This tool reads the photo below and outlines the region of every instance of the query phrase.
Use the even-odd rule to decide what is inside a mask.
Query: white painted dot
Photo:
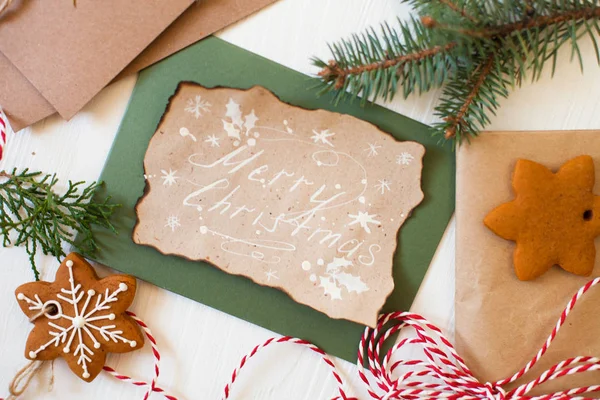
[[[302,264],[302,269],[305,271],[307,271],[311,269],[311,263],[308,261],[303,261]]]
[[[336,184],[335,187],[337,189],[341,189],[341,185],[340,184]]]
[[[90,375],[87,371],[83,373],[82,376],[84,379],[88,379],[90,376]]]
[[[311,274],[309,278],[311,282],[316,282],[317,278],[315,274]]]
[[[119,289],[122,291],[127,291],[128,287],[126,283],[121,282],[119,285]]]
[[[201,206],[197,206],[197,211],[201,212],[202,210],[203,212],[203,207]]]
[[[63,350],[64,353],[67,354],[71,351],[70,350],[69,347],[64,347]]]
[[[364,196],[360,196],[362,197],[359,197],[359,201],[361,204],[365,204],[366,200]]]
[[[108,319],[111,320],[115,320],[116,316],[114,313],[112,313],[108,315]]]
[[[256,139],[252,138],[249,138],[247,142],[248,146],[251,146],[252,147],[256,145]]]
[[[326,217],[322,216],[321,219],[322,221],[326,221]]]
[[[256,233],[258,235],[260,235],[262,232],[260,230],[256,230],[255,234]]]
[[[403,213],[399,216],[404,217],[405,215]]]
[[[236,140],[237,141],[233,141],[235,142],[233,143],[235,147],[239,146],[240,144],[240,142]]]
[[[362,179],[361,182],[362,184],[366,185],[367,183],[367,179]]]
[[[97,343],[94,343],[94,348],[99,349],[101,346],[99,342],[95,342]]]
[[[389,220],[392,222],[395,220],[392,218]]]
[[[85,318],[81,316],[76,316],[78,317],[73,318],[72,323],[73,327],[74,327],[77,329],[83,328],[85,326],[86,322]],[[110,315],[109,318],[110,320]]]
[[[25,298],[25,297],[23,293],[18,293],[17,298],[19,300],[24,300]]]
[[[72,260],[68,260],[66,263],[67,268],[68,267],[72,267],[73,266],[73,262]]]
[[[129,346],[133,348],[137,346],[137,342],[136,341],[131,341],[129,344],[131,345]]]
[[[320,258],[320,259],[317,260],[317,264],[321,266],[324,265],[324,260]]]
[[[179,132],[182,137],[188,136],[190,134],[189,130],[185,127],[181,127],[183,128],[180,128]]]
[[[317,160],[317,165],[320,166],[322,165],[322,162],[318,161]]]
[[[37,355],[34,351],[30,351],[29,354],[29,358],[34,359],[38,356]]]
[[[263,184],[266,182],[265,179],[260,179],[260,181],[259,182]]]
[[[283,123],[284,125],[288,125],[288,121],[286,120],[284,120]]]
[[[201,226],[200,229],[200,233],[202,234],[206,234],[208,232],[208,228],[205,226]]]
[[[87,291],[88,296],[94,296],[96,292],[94,291],[96,290],[91,289]]]
[[[263,188],[266,188],[266,185],[262,185]]]
[[[256,138],[260,137],[260,135],[257,131],[256,133],[255,131],[254,136]]]

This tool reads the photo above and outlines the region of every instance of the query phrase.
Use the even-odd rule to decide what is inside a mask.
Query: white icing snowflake
[[[128,344],[133,348],[137,346],[137,342],[123,337],[123,331],[118,329],[116,325],[109,322],[105,323],[100,321],[115,321],[116,315],[110,311],[110,303],[118,301],[118,295],[129,289],[126,283],[119,283],[118,288],[111,293],[107,287],[105,294],[97,293],[92,288],[86,292],[82,289],[82,285],[74,280],[73,271],[73,261],[67,260],[66,265],[69,272],[70,289],[62,288],[57,297],[73,306],[72,315],[66,315],[59,302],[52,300],[43,302],[37,294],[31,299],[22,293],[17,294],[17,300],[28,302],[29,310],[40,311],[52,305],[56,308],[56,313],[44,315],[48,318],[49,333],[53,338],[28,354],[29,358],[35,359],[39,353],[52,345],[56,347],[63,345],[63,352],[67,354],[74,350],[73,355],[78,358],[76,363],[82,368],[81,376],[85,379],[89,378],[88,366],[94,355],[94,351],[102,347],[101,340],[116,343],[120,342]],[[70,322],[69,327],[63,327],[53,322],[62,319]],[[84,337],[88,337],[93,343],[93,350],[84,343]],[[95,304],[89,311],[90,304]]]
[[[179,217],[175,216],[170,216],[167,218],[167,222],[165,226],[166,227],[170,228],[172,231],[173,232],[179,227],[181,226],[180,222]]]
[[[377,150],[381,148],[382,146],[376,144],[368,143],[368,147],[363,150],[368,152],[368,157],[373,157],[379,154]]]
[[[215,135],[209,135],[205,141],[206,143],[210,143],[211,145],[211,147],[220,147],[219,141],[220,139]]]
[[[203,100],[201,96],[198,95],[193,98],[188,99],[186,106],[185,111],[193,114],[196,119],[202,116],[202,112],[210,112],[211,105],[208,101]]]
[[[168,173],[166,170],[160,170],[163,175],[161,178],[163,179],[163,185],[168,185],[170,186],[176,183],[176,180],[180,177],[176,176],[177,170],[174,171],[170,169]]]
[[[414,159],[414,158],[410,153],[406,152],[403,152],[397,156],[396,159],[396,163],[399,165],[409,165]]]
[[[374,220],[376,219],[372,218],[378,216],[375,214],[372,215],[367,212],[363,212],[359,211],[357,215],[349,214],[349,217],[353,219],[353,221],[347,225],[350,226],[355,224],[359,224],[366,232],[370,234],[371,230],[368,224],[380,224],[380,221]]]
[[[329,131],[329,129],[328,129],[318,132],[315,130],[313,130],[314,135],[311,138],[314,142],[318,144],[319,142],[330,146],[330,147],[334,147],[334,145],[330,142],[328,138],[332,137],[336,134],[334,133]]]
[[[377,184],[373,187],[382,194],[383,194],[387,191],[390,191],[390,181],[386,179],[381,179],[383,180],[379,180]]]

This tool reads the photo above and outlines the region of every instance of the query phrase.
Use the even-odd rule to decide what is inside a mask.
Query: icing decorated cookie
[[[595,180],[594,164],[592,158],[584,155],[568,161],[555,173],[544,166],[529,160],[518,160],[514,172],[512,184],[516,197],[513,201],[502,204],[485,217],[484,224],[495,233],[505,239],[515,241],[514,264],[516,275],[521,280],[535,279],[556,265],[571,273],[585,276],[590,275],[594,267],[596,250],[594,244],[594,238],[600,234],[600,196],[596,196],[592,193]]]
[[[126,275],[113,275],[100,280],[90,264],[81,256],[73,252],[64,259],[57,272],[54,282],[32,282],[19,286],[15,292],[18,303],[22,310],[35,325],[28,338],[25,353],[25,357],[31,360],[51,360],[60,356],[64,358],[72,371],[83,380],[90,382],[98,375],[104,365],[107,352],[122,353],[140,349],[143,345],[143,336],[135,322],[125,312],[132,302],[136,291],[136,278]]]

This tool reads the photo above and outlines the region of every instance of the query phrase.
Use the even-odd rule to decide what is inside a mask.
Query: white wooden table
[[[181,399],[219,399],[234,367],[253,346],[273,335],[269,331],[141,281],[132,309],[148,323],[158,340],[162,355],[160,386]],[[409,9],[397,0],[282,0],[262,12],[218,34],[221,38],[306,74],[315,72],[308,59],[314,55],[329,57],[326,43],[384,21],[394,22],[395,16],[408,17]],[[94,180],[98,178],[124,112],[136,78],[130,77],[112,85],[97,96],[88,106],[69,122],[52,117],[12,137],[9,142],[5,159],[0,162],[0,169],[25,168],[57,173],[61,180]],[[497,130],[543,130],[600,128],[600,72],[590,43],[583,43],[582,50],[586,62],[585,75],[580,74],[578,65],[569,63],[569,49],[564,49],[553,81],[546,75],[534,85],[526,84],[506,100],[490,128]],[[334,395],[335,385],[327,367],[309,350],[287,344],[264,351],[252,360],[233,388],[233,399],[274,399],[301,400],[329,399]],[[7,385],[17,370],[25,364],[23,349],[31,327],[19,309],[14,298],[14,288],[32,279],[25,251],[21,248],[0,248],[0,397],[7,396]],[[422,314],[451,334],[453,326],[454,258],[454,223],[451,222],[412,309]],[[49,368],[42,372],[22,398],[27,399],[141,399],[145,390],[121,382],[103,373],[90,385],[73,376],[61,359],[55,363],[53,389],[48,391]],[[143,351],[122,355],[109,355],[107,363],[119,371],[144,380],[150,379],[152,372],[152,357],[147,344]],[[424,123],[432,122],[438,91],[405,100],[399,98],[387,107]],[[338,360],[350,392],[362,399],[368,398],[352,364]],[[43,279],[52,280],[59,263],[51,257],[38,257]],[[100,274],[109,274],[109,269],[101,268]],[[151,399],[162,398],[156,394]]]

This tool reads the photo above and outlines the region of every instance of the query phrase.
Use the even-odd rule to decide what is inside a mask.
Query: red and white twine
[[[0,109],[0,160],[2,160],[4,152],[4,149],[7,141],[9,128],[9,124],[7,119],[1,108]]]
[[[596,357],[582,356],[567,359],[556,364],[533,380],[508,391],[503,387],[518,380],[536,365],[549,348],[580,298],[593,287],[600,283],[600,277],[587,282],[570,300],[548,338],[536,355],[520,370],[510,377],[496,382],[484,383],[478,381],[451,344],[444,336],[441,330],[421,316],[413,313],[399,312],[382,315],[375,329],[366,328],[359,345],[358,356],[358,373],[372,399],[379,400],[408,400],[431,399],[467,400],[572,400],[593,400],[585,395],[600,392],[600,385],[589,386],[533,397],[528,394],[538,386],[546,382],[589,371],[600,371],[600,359]],[[233,371],[230,382],[225,386],[223,399],[229,399],[232,386],[250,359],[263,349],[273,344],[290,343],[304,346],[317,353],[330,368],[338,387],[335,400],[359,400],[346,395],[342,379],[330,357],[321,349],[308,341],[287,336],[278,338],[272,338],[257,346],[241,360],[240,365]],[[159,375],[160,356],[155,340],[147,326],[134,313],[128,313],[142,328],[151,343],[155,361],[155,374],[151,383],[136,381],[107,367],[103,369],[121,380],[140,386],[148,386],[144,400],[153,392],[159,393],[169,400],[178,400],[155,385]],[[416,337],[402,339],[381,357],[381,345],[405,326],[415,329]],[[394,355],[400,348],[416,345],[423,349],[424,359],[392,361]],[[365,372],[365,360],[369,371]]]

